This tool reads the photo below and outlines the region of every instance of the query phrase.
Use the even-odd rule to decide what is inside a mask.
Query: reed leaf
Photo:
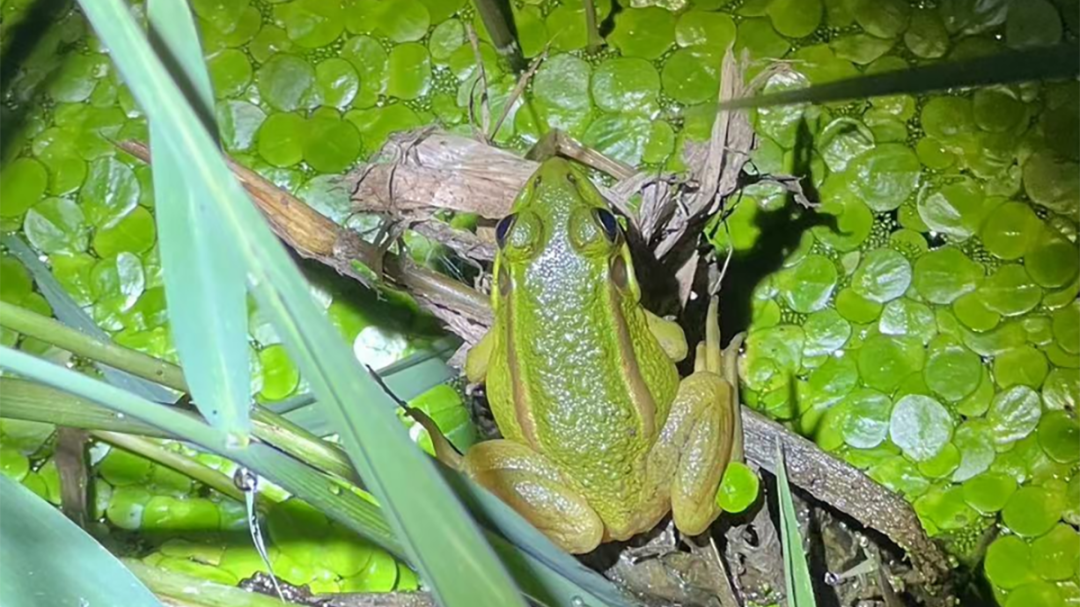
[[[235,243],[227,232],[219,208],[205,202],[210,193],[202,180],[190,178],[184,155],[169,145],[171,128],[152,118],[149,123],[158,241],[171,331],[196,407],[209,422],[234,436],[241,445],[247,442],[251,427],[249,412],[249,349],[247,325],[246,275]],[[148,3],[148,18],[157,51],[173,69],[173,78],[182,84],[204,127],[216,132],[209,110],[213,102],[210,82],[188,4],[171,0],[153,0]]]
[[[762,95],[734,99],[719,104],[720,109],[756,108],[803,103],[823,103],[900,94],[918,94],[959,88],[1008,84],[1041,80],[1076,79],[1080,74],[1080,45],[1074,41],[1051,47],[1043,47],[1007,52],[957,61],[949,61],[914,67],[908,69],[860,76],[803,88]]]
[[[217,206],[225,236],[236,243],[253,293],[274,324],[318,400],[338,426],[344,446],[365,483],[383,505],[395,536],[400,539],[410,562],[416,565],[437,599],[442,605],[524,605],[523,599],[492,550],[429,459],[412,443],[396,416],[395,406],[360,366],[334,328],[316,306],[297,267],[233,177],[215,143],[153,51],[122,0],[80,0],[80,4],[151,123],[160,127],[161,143],[185,161],[186,184],[200,193],[199,204]],[[227,457],[246,457],[245,449],[231,449]]]
[[[5,556],[0,561],[0,594],[6,607],[30,607],[42,605],[121,605],[128,607],[161,607],[161,603],[118,559],[59,511],[19,483],[4,475],[0,476],[0,540]]]

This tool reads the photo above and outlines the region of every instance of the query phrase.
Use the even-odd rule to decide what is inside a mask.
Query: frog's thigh
[[[572,553],[590,552],[599,544],[603,536],[604,526],[600,518],[578,491],[566,484],[558,470],[546,457],[519,443],[503,439],[482,442],[474,446],[466,453],[463,464],[463,471],[508,504],[562,548]]]
[[[713,522],[720,512],[715,499],[726,465],[730,457],[734,424],[731,387],[718,374],[700,370],[683,380],[650,461],[650,474],[660,482],[665,478],[670,479],[670,499],[674,522],[679,530],[688,535],[699,535]],[[666,475],[657,478],[654,474]]]
[[[470,348],[466,354],[465,370],[467,379],[472,383],[481,383],[486,377],[488,368],[494,343],[494,331],[488,330],[479,341]]]

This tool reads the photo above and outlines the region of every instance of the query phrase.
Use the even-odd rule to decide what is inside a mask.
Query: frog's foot
[[[582,494],[568,484],[550,460],[522,444],[503,439],[480,442],[471,448],[464,457],[463,471],[516,510],[520,514],[566,551],[577,554],[591,551],[599,545],[604,533],[604,525],[598,514],[591,508]]]

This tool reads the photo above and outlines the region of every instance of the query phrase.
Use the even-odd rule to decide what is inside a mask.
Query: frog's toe
[[[480,443],[471,448],[464,458],[463,471],[512,507],[556,544],[568,552],[578,554],[593,551],[601,542],[604,532],[603,522],[581,493],[566,483],[550,460],[526,446],[509,440],[493,440]]]

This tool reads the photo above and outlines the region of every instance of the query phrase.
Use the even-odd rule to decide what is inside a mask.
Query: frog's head
[[[496,227],[496,238],[499,248],[494,271],[493,304],[497,310],[501,301],[520,288],[551,291],[589,285],[596,287],[603,281],[616,287],[621,299],[640,300],[640,290],[633,270],[629,248],[622,228],[606,201],[584,172],[568,161],[560,158],[552,158],[545,161],[528,181],[514,202],[511,213],[501,220]]]

